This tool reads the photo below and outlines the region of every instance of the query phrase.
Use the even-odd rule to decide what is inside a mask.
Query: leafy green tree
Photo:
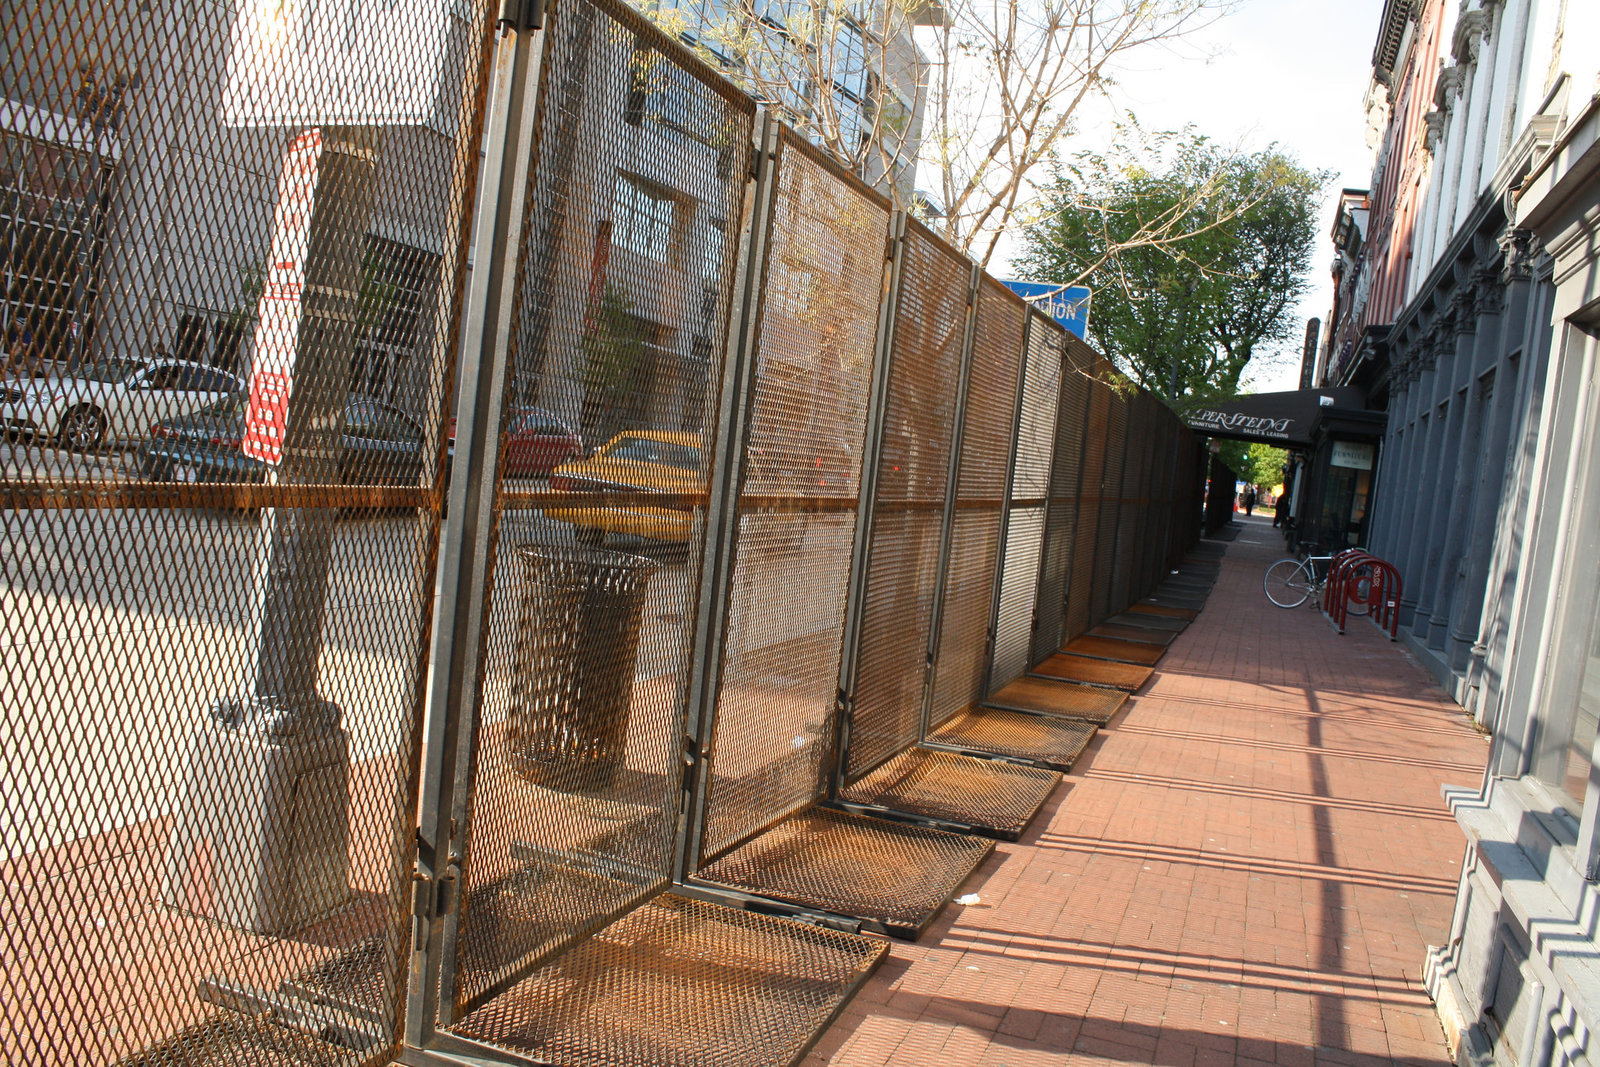
[[[623,423],[638,416],[635,410],[639,398],[638,377],[643,372],[647,349],[647,325],[631,313],[632,301],[611,286],[606,286],[592,315],[590,325],[580,343],[583,358],[581,373],[584,386],[584,400],[580,420],[583,440],[598,444],[609,438]]]
[[[1252,360],[1291,338],[1298,326],[1292,311],[1310,285],[1309,269],[1318,231],[1315,211],[1327,174],[1307,171],[1275,147],[1250,155],[1233,154],[1192,129],[1146,135],[1134,125],[1122,127],[1117,147],[1108,153],[1082,153],[1058,164],[1046,195],[1046,214],[1025,229],[1024,273],[1037,279],[1091,287],[1090,341],[1124,372],[1180,410],[1238,393],[1241,378]],[[1160,240],[1139,239],[1150,232],[1163,234]]]
[[[1244,471],[1242,477],[1251,484],[1269,488],[1280,483],[1282,479],[1283,469],[1289,454],[1283,449],[1258,442],[1248,445],[1243,458]]]

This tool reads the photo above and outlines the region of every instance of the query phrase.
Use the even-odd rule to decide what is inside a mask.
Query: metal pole
[[[998,628],[998,616],[1005,576],[1005,566],[1011,529],[1011,507],[1018,456],[1023,405],[1027,402],[1026,389],[1032,347],[1031,340],[1034,331],[1039,325],[1030,308],[1026,316],[1014,400],[1011,439],[1003,488],[1000,518],[1001,524],[987,630],[987,647],[984,659],[981,694],[985,699],[990,694]],[[1038,569],[1034,574],[1035,614],[1037,609]],[[1043,529],[1041,525],[1040,562],[1043,558]],[[1048,498],[1048,461],[1045,492]]]
[[[482,323],[478,344],[463,344],[457,416],[457,436],[449,499],[450,519],[442,537],[439,585],[417,836],[412,945],[405,1044],[414,1049],[429,1044],[437,1027],[453,1022],[455,892],[463,856],[458,830],[464,830],[479,677],[484,652],[487,581],[494,524],[498,440],[516,304],[517,263],[521,249],[543,39],[536,24],[504,32],[497,41],[483,173],[495,180],[484,182],[474,230],[475,262],[464,316],[467,323]]]
[[[714,756],[715,709],[724,654],[738,530],[738,504],[752,403],[770,234],[776,199],[779,129],[771,114],[761,113],[755,124],[754,165],[755,183],[741,299],[720,392],[719,432],[709,491],[704,552],[682,761],[684,772],[678,822],[680,838],[674,861],[674,883],[684,884],[699,866],[710,780],[710,763]]]
[[[343,905],[349,898],[348,802],[349,744],[338,706],[320,697],[316,686],[337,508],[268,508],[261,521],[269,546],[261,576],[258,636],[252,690],[243,698],[220,698],[194,735],[185,778],[184,798],[169,844],[162,899],[181,907],[196,880],[211,881],[211,919],[256,933],[277,934],[302,926]],[[324,484],[338,480],[349,354],[354,337],[363,244],[376,185],[379,130],[335,126],[324,131],[310,215],[299,328],[295,338],[294,384],[284,425],[282,457],[273,479],[280,484]]]
[[[865,440],[840,663],[834,745],[834,765],[827,785],[830,800],[843,788],[850,737],[856,679],[856,667],[867,588],[867,572],[870,565],[876,490],[893,347],[895,321],[902,281],[907,215],[898,211],[890,217],[885,250],[886,275],[878,322]]]
[[[948,585],[959,477],[974,348],[978,294],[984,275],[982,268],[974,264],[970,270],[968,295],[947,475],[946,493],[941,521],[940,543],[930,621],[929,643],[927,648],[918,731],[919,739],[926,737],[936,681],[937,656],[943,629],[943,613]]]

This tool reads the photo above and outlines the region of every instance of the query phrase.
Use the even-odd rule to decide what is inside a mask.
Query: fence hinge
[[[542,29],[548,0],[500,0],[497,26],[518,33]]]

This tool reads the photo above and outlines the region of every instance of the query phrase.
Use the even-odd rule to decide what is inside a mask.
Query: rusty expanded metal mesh
[[[992,843],[984,839],[858,816],[829,809],[813,808],[794,816],[772,830],[731,851],[701,872],[705,881],[805,907],[860,918],[866,927],[900,936],[916,937],[993,849]]]
[[[1086,437],[1090,383],[1081,361],[1086,347],[1065,336],[1061,360],[1061,382],[1054,431],[1054,445],[1037,598],[1037,621],[1028,660],[1031,665],[1056,652],[1067,634],[1071,623],[1071,576],[1086,574],[1093,559],[1080,555],[1079,536],[1084,526],[1081,493],[1086,481]],[[1083,568],[1075,573],[1074,564],[1081,559]]]
[[[1123,508],[1122,488],[1127,446],[1127,399],[1111,365],[1102,359],[1097,373],[1109,383],[1103,386],[1109,393],[1105,427],[1105,462],[1100,484],[1100,502],[1098,511],[1090,619],[1092,625],[1113,614],[1112,595],[1114,582],[1127,563],[1125,549],[1118,541],[1118,527]],[[1119,549],[1124,549],[1120,560]]]
[[[1046,515],[1051,489],[1062,373],[1064,333],[1037,311],[1030,313],[1027,351],[999,595],[989,681],[991,690],[1023,674],[1028,666],[1036,627],[1059,634],[1064,586],[1064,552],[1068,537],[1057,535],[1048,575],[1040,568],[1045,547]]]
[[[726,1064],[732,1067],[787,1067],[796,1061],[888,951],[882,942],[664,894],[656,898],[527,978],[461,1022],[455,1032],[538,1061],[581,1067],[653,1067],[660,1064]]]
[[[1141,642],[1094,636],[1085,634],[1067,643],[1062,650],[1075,655],[1121,663],[1135,663],[1145,666],[1153,666],[1161,657],[1164,649]]]
[[[1144,394],[1133,394],[1127,398],[1124,429],[1125,439],[1121,481],[1118,492],[1120,503],[1115,538],[1117,547],[1109,596],[1103,617],[1107,617],[1142,594],[1142,560],[1144,556],[1143,503],[1145,479],[1149,468],[1148,451],[1151,432],[1145,418]]]
[[[883,809],[970,827],[980,832],[1015,840],[1048,798],[1060,778],[1056,772],[917,747],[898,755],[840,793],[841,802]]]
[[[1034,667],[1033,672],[1038,677],[1094,686],[1106,686],[1130,692],[1136,691],[1153,673],[1153,667],[1068,653],[1057,653]]]
[[[1109,638],[1161,646],[1169,645],[1176,635],[1163,630],[1119,623],[1114,620],[1123,616],[1114,617],[1089,631],[1085,636]]]
[[[1110,549],[1101,541],[1102,516],[1108,509],[1103,498],[1102,484],[1106,471],[1108,416],[1113,391],[1099,376],[1099,357],[1081,350],[1071,354],[1082,360],[1074,363],[1088,390],[1083,450],[1084,456],[1080,481],[1079,504],[1068,588],[1063,640],[1082,634],[1099,619],[1093,615],[1094,593],[1100,580],[1096,575],[1107,564],[1104,555]]]
[[[1055,715],[1097,723],[1107,722],[1128,698],[1125,692],[1086,684],[1071,684],[1058,680],[1048,680],[1032,677],[1024,677],[1015,680],[996,692],[987,702],[988,706],[1031,713]]]
[[[354,45],[317,35],[302,5],[56,3],[7,5],[0,17],[6,101],[0,139],[0,240],[7,256],[0,305],[0,734],[8,740],[0,781],[8,815],[0,824],[0,1047],[8,1064],[350,1064],[384,1056],[397,1042],[407,950],[414,793],[449,409],[485,90],[486,2],[406,16],[403,35],[375,32]],[[305,1018],[326,1020],[320,1038],[301,1032]],[[301,58],[338,52],[313,72]]]
[[[821,797],[833,759],[838,679],[877,326],[885,271],[889,213],[884,201],[840,176],[795,135],[785,130],[749,421],[749,465],[739,501],[739,528],[721,685],[719,690],[702,854],[712,855]]]
[[[981,700],[988,657],[1008,465],[1017,415],[1017,394],[1027,318],[1027,307],[999,283],[985,277],[978,291],[956,486],[956,500],[947,565],[942,576],[942,600],[931,689],[929,724],[936,725]]]
[[[1096,733],[1096,723],[1053,715],[1031,714],[987,708],[975,708],[954,717],[929,736],[930,743],[967,752],[1000,755],[1063,771],[1069,770]]]
[[[901,293],[894,321],[875,487],[870,550],[852,697],[853,703],[845,768],[848,780],[859,777],[919,739],[944,505],[968,302],[969,266],[919,225],[911,224],[904,240]]]
[[[459,913],[447,930],[442,994],[459,1019],[519,980],[531,967],[641,903],[670,879],[676,842],[683,738],[710,467],[741,235],[746,229],[748,164],[755,107],[628,7],[608,0],[581,0],[552,16],[543,32],[540,101],[517,276],[519,290],[503,405],[484,620],[485,650],[470,740],[472,756]]]

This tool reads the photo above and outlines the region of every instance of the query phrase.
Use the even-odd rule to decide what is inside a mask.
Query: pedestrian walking
[[[1275,528],[1286,525],[1289,517],[1289,498],[1287,492],[1279,494],[1275,506],[1273,524]]]
[[[1242,501],[1245,513],[1248,516],[1252,515],[1253,509],[1256,499],[1256,492],[1254,486],[1248,486],[1244,492]]]

